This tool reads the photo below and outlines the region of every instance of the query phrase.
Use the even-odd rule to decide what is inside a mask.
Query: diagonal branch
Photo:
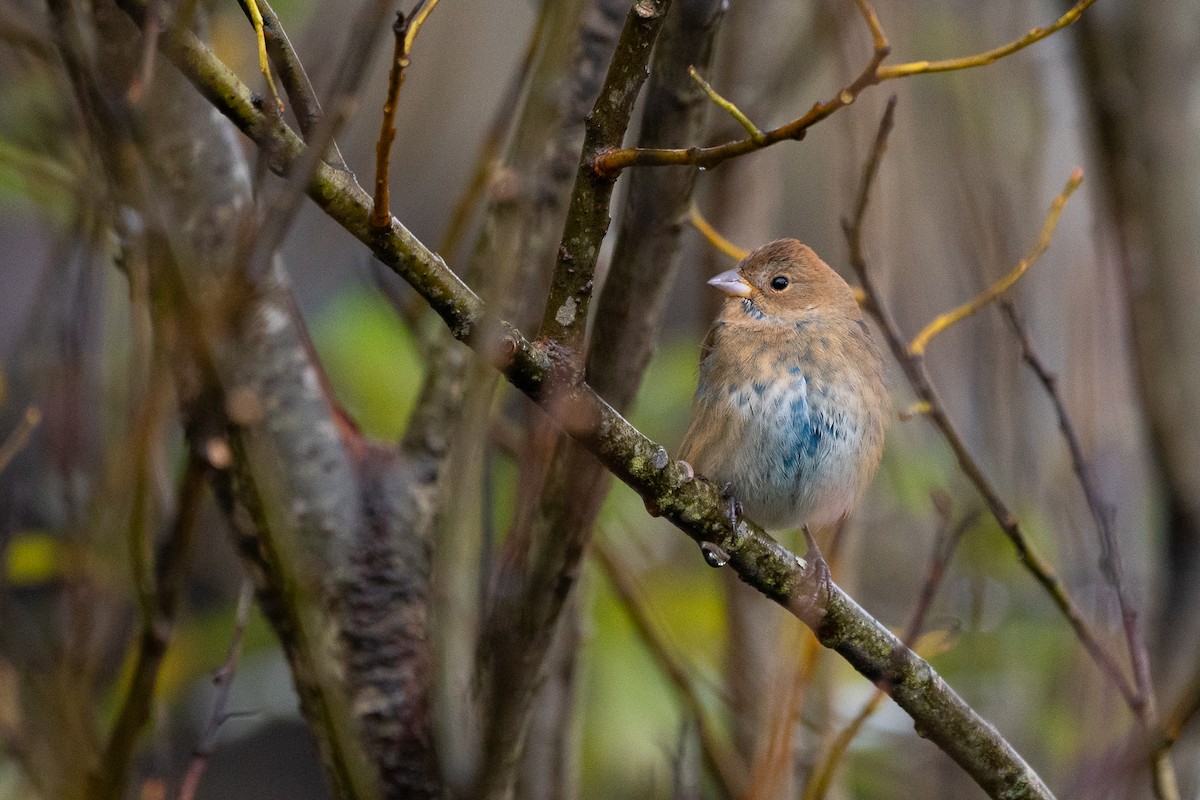
[[[863,252],[862,227],[872,185],[891,129],[895,100],[893,95],[881,121],[878,135],[864,172],[852,219],[842,219],[849,246],[849,258],[865,293],[865,306],[878,320],[887,342],[916,396],[923,412],[942,435],[954,454],[960,468],[982,497],[992,514],[1016,549],[1019,560],[1046,592],[1071,626],[1080,642],[1096,664],[1111,681],[1131,709],[1138,704],[1137,694],[1112,655],[1107,651],[1054,570],[1030,545],[1020,521],[1012,512],[970,450],[946,411],[943,403],[929,377],[923,357],[910,353],[907,341],[884,303],[871,275]]]
[[[1039,237],[1030,251],[1015,267],[975,297],[950,311],[941,314],[925,326],[912,340],[907,349],[913,357],[922,357],[930,341],[956,323],[974,314],[997,299],[1016,284],[1049,247],[1051,239],[1067,200],[1082,182],[1082,171],[1077,168],[1072,174],[1061,192],[1052,203]]]

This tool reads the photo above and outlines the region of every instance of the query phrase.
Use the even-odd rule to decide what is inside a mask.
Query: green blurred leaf
[[[402,434],[413,409],[424,373],[412,335],[379,293],[357,285],[337,295],[317,317],[312,327],[313,340],[338,398],[367,434],[386,439],[396,439]]]

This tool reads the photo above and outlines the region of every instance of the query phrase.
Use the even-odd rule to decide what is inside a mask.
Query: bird
[[[889,404],[881,357],[850,286],[809,247],[794,239],[778,239],[751,251],[735,269],[716,275],[707,282],[727,295],[702,347],[699,380],[678,458],[722,488],[748,517],[767,530],[821,530],[841,520],[855,507],[880,463]]]

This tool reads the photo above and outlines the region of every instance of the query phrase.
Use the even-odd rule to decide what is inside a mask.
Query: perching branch
[[[547,393],[550,374],[565,367],[554,363],[555,355],[533,345],[512,327],[491,317],[479,298],[433,253],[394,219],[384,232],[369,226],[371,199],[351,177],[320,163],[306,189],[311,199],[414,287],[444,320],[453,334],[491,360],[510,382],[536,402],[566,431],[664,516],[698,542],[713,542],[732,557],[730,564],[745,581],[810,625],[824,645],[835,650],[870,680],[888,685],[892,698],[911,715],[923,734],[938,745],[994,798],[1051,798],[1051,792],[1014,749],[945,683],[931,666],[913,653],[834,584],[743,517],[731,522],[721,489],[705,480],[692,478],[661,446],[644,437],[581,381]],[[200,91],[260,147],[278,156],[271,167],[284,174],[304,154],[304,143],[283,121],[270,119],[256,107],[249,89],[191,33],[166,25],[160,41],[163,52]],[[120,5],[139,21],[146,5],[140,0],[120,0]],[[498,334],[483,341],[477,334],[484,322]]]

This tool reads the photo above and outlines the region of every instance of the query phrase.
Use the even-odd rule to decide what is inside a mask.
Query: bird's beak
[[[751,293],[751,286],[742,278],[737,270],[729,270],[713,277],[706,283],[733,297],[749,297]]]

